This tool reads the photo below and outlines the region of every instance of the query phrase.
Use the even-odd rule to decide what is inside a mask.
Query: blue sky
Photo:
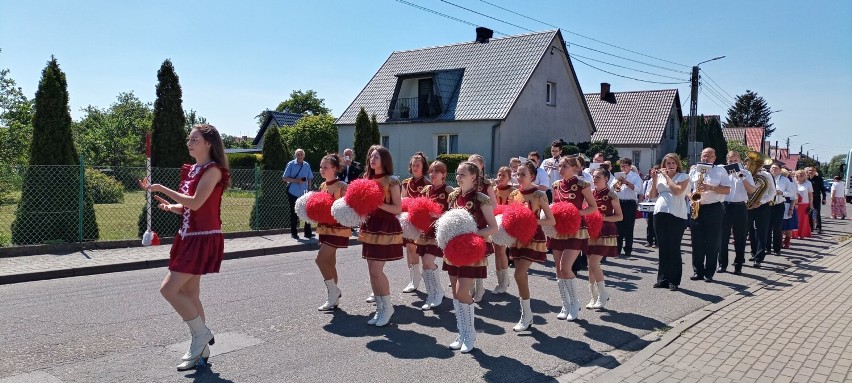
[[[143,101],[153,101],[157,70],[164,59],[171,58],[182,81],[184,108],[196,110],[228,135],[254,135],[257,129],[254,116],[266,108],[273,108],[295,89],[315,89],[337,117],[341,114],[392,51],[455,43],[473,40],[475,28],[392,0],[333,1],[329,0],[259,2],[217,1],[22,1],[0,0],[0,68],[6,68],[28,95],[34,95],[41,71],[52,53],[68,76],[72,115],[77,120],[86,105],[109,106],[119,92],[132,91]],[[852,145],[852,1],[803,2],[799,1],[572,1],[548,0],[522,1],[488,0],[489,2],[562,28],[567,41],[674,70],[670,71],[617,58],[569,45],[569,53],[687,80],[689,75],[675,72],[722,54],[727,58],[702,65],[706,87],[699,96],[699,113],[724,115],[731,102],[726,99],[751,89],[764,97],[772,108],[776,131],[770,139],[782,141],[791,135],[791,147],[809,149],[825,162],[834,154],[846,153]],[[644,83],[607,74],[574,61],[583,91],[598,92],[600,82],[610,82],[614,91],[679,88],[683,102],[689,94],[688,84],[672,85]],[[481,16],[439,0],[409,0],[420,5],[510,35],[528,31]],[[507,12],[480,0],[448,0],[454,3],[537,32],[553,28]],[[675,80],[588,61],[599,68],[632,77],[667,82]],[[574,35],[570,31],[686,66],[651,59]]]

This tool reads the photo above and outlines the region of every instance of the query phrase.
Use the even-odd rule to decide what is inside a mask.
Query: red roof
[[[764,138],[765,129],[761,127],[745,127],[746,133],[746,144],[751,150],[756,151],[761,151],[761,144]]]
[[[779,158],[776,160],[784,164],[785,167],[791,170],[795,170],[797,166],[797,163],[799,159],[799,154],[792,154],[788,156],[790,157]],[[781,150],[786,151],[786,148]]]

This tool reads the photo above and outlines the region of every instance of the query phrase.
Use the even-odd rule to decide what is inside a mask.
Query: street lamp
[[[691,89],[690,116],[688,134],[688,155],[690,158],[690,163],[697,163],[700,150],[697,146],[696,136],[698,87],[699,79],[699,65],[724,58],[726,56],[719,56],[701,62],[692,67],[691,82]]]

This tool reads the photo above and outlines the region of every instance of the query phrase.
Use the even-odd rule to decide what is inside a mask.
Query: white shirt
[[[722,166],[714,166],[705,172],[703,182],[708,185],[717,186],[725,186],[730,187],[731,183],[726,172]],[[725,198],[725,194],[721,194],[711,191],[707,191],[705,192],[701,192],[701,198],[699,202],[702,205],[719,202],[723,202]],[[696,190],[697,181],[701,174],[697,171],[694,165],[689,174],[691,190]]]
[[[833,181],[832,183],[831,190],[830,194],[831,198],[840,198],[844,197],[846,188],[845,186],[845,182],[841,181]]]
[[[591,184],[593,188],[594,182],[593,177],[590,171],[589,172],[589,168],[587,168],[583,170],[582,174],[582,178],[587,182]]]
[[[625,179],[632,184],[634,188],[632,189],[625,184],[623,184],[620,191],[616,191],[614,186],[618,180],[613,177],[611,180],[609,185],[611,190],[615,192],[620,200],[630,200],[637,201],[639,192],[642,192],[642,180],[638,173],[631,171],[625,175]]]
[[[797,192],[801,199],[801,203],[810,203],[809,192],[812,193],[813,191],[812,185],[810,181],[806,180],[802,184],[796,183],[797,187]]]
[[[558,163],[559,159],[549,158],[543,161],[539,169],[544,169],[548,176],[548,187],[557,181],[562,179],[560,175],[559,176]]]
[[[542,185],[547,187],[549,191],[551,187],[552,183],[549,183],[549,178],[546,172],[543,168],[538,168],[536,178],[534,183],[538,185]]]
[[[771,174],[762,169],[758,172],[758,176],[764,177],[767,182],[767,188],[764,194],[762,195],[760,203],[762,205],[770,202],[774,200],[776,195],[776,186],[773,178]]]
[[[788,178],[783,176],[779,174],[777,177],[774,177],[775,181],[776,190],[781,192],[780,196],[776,193],[775,204],[785,203],[786,198],[794,198],[797,192],[792,183]]]
[[[747,182],[750,186],[754,187],[755,183],[752,174],[741,165],[740,166],[741,171],[740,173],[730,173],[728,176],[731,183],[731,190],[729,194],[725,195],[724,202],[741,203],[747,202],[748,197],[744,182]],[[742,178],[738,177],[741,172]]]
[[[668,213],[682,219],[686,219],[688,212],[687,204],[685,196],[689,189],[689,185],[687,185],[687,190],[682,194],[676,196],[672,193],[667,184],[664,176],[658,175],[656,180],[657,184],[658,197],[656,200],[654,208],[654,214],[663,213]],[[688,174],[682,173],[677,173],[672,179],[674,183],[679,183],[689,178]]]

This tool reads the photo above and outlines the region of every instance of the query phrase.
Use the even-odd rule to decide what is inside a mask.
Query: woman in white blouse
[[[844,220],[846,219],[846,214],[845,191],[846,187],[840,176],[835,176],[832,183],[830,195],[831,201],[831,215],[833,219],[840,217]]]
[[[795,173],[795,178],[799,202],[797,206],[798,222],[798,229],[793,231],[792,238],[807,238],[811,237],[811,231],[809,221],[809,216],[811,212],[811,202],[813,199],[813,188],[811,183],[808,179],[804,170],[797,170]]]
[[[654,285],[655,288],[668,288],[673,291],[677,290],[680,283],[682,274],[681,243],[683,234],[685,229],[688,209],[685,194],[689,186],[689,176],[682,172],[680,159],[676,153],[669,153],[663,157],[660,172],[652,171],[651,179],[657,181],[652,183],[648,194],[648,198],[656,198],[653,221],[659,249],[659,267],[657,281]]]

